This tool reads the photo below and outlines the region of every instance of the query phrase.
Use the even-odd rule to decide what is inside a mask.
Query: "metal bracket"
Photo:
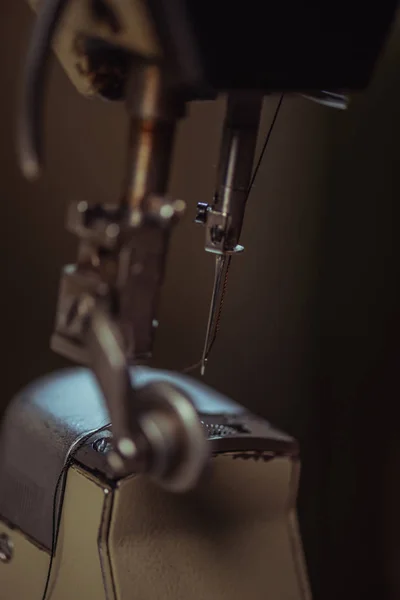
[[[219,254],[223,254],[225,251],[226,235],[230,225],[230,218],[228,214],[210,209],[207,214],[206,231],[205,250],[212,253]]]

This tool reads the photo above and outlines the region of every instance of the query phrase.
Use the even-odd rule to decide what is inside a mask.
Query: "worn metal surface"
[[[0,515],[47,548],[51,548],[53,496],[56,482],[70,447],[82,434],[107,423],[109,419],[99,388],[93,375],[87,369],[72,369],[51,375],[29,386],[11,403],[2,424],[0,435]],[[292,438],[273,429],[265,422],[246,412],[243,408],[206,386],[186,376],[140,367],[132,371],[133,383],[138,388],[153,382],[166,381],[178,387],[191,398],[203,422],[216,425],[236,425],[244,427],[242,434],[239,429],[233,436],[213,437],[210,441],[212,453],[236,451],[265,450],[280,454],[297,455],[297,445]],[[95,451],[92,446],[95,436],[90,444],[77,451],[76,458],[89,469],[97,470],[106,478],[112,477],[107,460],[107,455]]]
[[[226,111],[223,128],[216,182],[213,201],[209,206],[199,203],[200,217],[196,221],[205,224],[205,250],[216,254],[215,275],[201,365],[201,374],[204,374],[209,353],[216,337],[230,263],[230,256],[244,250],[239,244],[247,202],[251,185],[253,164],[263,100],[263,95],[259,93],[235,93],[228,94]]]
[[[217,254],[234,253],[238,245],[242,228],[246,204],[248,198],[263,99],[262,93],[240,92],[228,94],[225,118],[224,121],[215,189],[213,201],[208,205],[202,202],[198,203],[199,215],[196,221],[205,225],[205,250]]]

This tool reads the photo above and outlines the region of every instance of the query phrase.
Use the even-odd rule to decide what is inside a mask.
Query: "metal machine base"
[[[297,527],[295,504],[300,466],[295,442],[209,388],[187,377],[143,368],[135,379],[143,384],[158,378],[168,379],[189,393],[195,404],[208,435],[213,457],[206,475],[194,491],[184,494],[175,494],[162,490],[143,475],[115,479],[107,467],[108,431],[93,438],[78,451],[68,471],[58,541],[46,598],[54,600],[90,599],[118,600],[128,598],[178,600],[210,598],[236,600],[248,599],[304,600],[310,597],[303,555]],[[107,422],[107,415],[94,379],[86,369],[75,369],[53,375],[29,387],[14,400],[2,424],[0,444],[0,596],[2,600],[26,599],[41,600],[48,574],[52,540],[53,502],[56,481],[71,443],[80,435]]]

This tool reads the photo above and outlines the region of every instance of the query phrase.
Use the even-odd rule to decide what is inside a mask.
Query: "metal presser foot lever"
[[[130,121],[126,177],[121,195],[106,205],[90,206],[84,201],[70,207],[67,223],[68,229],[79,238],[77,264],[66,266],[62,274],[52,349],[69,359],[91,367],[104,398],[112,426],[113,450],[108,457],[109,466],[120,476],[136,472],[147,474],[162,486],[174,491],[185,491],[195,486],[208,460],[209,450],[204,432],[191,398],[168,382],[155,382],[137,389],[134,364],[151,356],[157,306],[172,229],[185,210],[185,202],[167,197],[167,190],[171,157],[177,122],[185,113],[186,103],[165,64],[131,53],[124,88],[124,98]],[[57,26],[66,4],[65,0],[47,1],[39,12],[31,40],[26,67],[19,135],[19,153],[22,170],[29,177],[39,176],[42,165],[41,138],[41,105],[45,90],[48,55]]]

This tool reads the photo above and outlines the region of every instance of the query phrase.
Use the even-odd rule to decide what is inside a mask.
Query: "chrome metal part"
[[[141,427],[152,450],[152,462],[148,474],[163,487],[175,492],[187,491],[195,486],[203,472],[210,454],[205,432],[200,422],[196,409],[189,396],[178,387],[168,382],[160,381],[143,387],[139,392],[141,403],[148,408],[139,419]]]
[[[216,258],[214,280],[206,333],[201,363],[201,375],[204,376],[209,352],[215,331],[217,314],[223,282],[225,278],[229,259],[227,255],[218,255]]]
[[[133,61],[130,73],[129,82],[127,88],[125,100],[126,108],[132,119],[138,119],[146,121],[151,121],[168,122],[177,120],[185,116],[185,105],[184,98],[180,93],[176,93],[174,82],[170,76],[168,70],[157,63],[153,61],[144,61],[138,58]]]
[[[206,251],[218,254],[223,254],[226,246],[226,239],[227,231],[230,229],[231,217],[228,212],[221,212],[210,208],[207,213],[205,222],[206,226]]]
[[[89,244],[93,244],[112,251],[117,245],[121,222],[125,215],[119,206],[106,206],[98,205],[90,206],[84,201],[70,205],[68,210],[66,228],[72,233]]]
[[[92,358],[92,367],[107,403],[113,427],[113,452],[108,455],[109,465],[120,475],[135,472],[145,472],[163,486],[175,491],[185,491],[195,484],[204,468],[208,457],[204,432],[190,398],[178,388],[167,382],[159,382],[137,389],[132,383],[131,377],[124,353],[123,341],[119,329],[106,313],[96,309],[92,317],[89,333],[89,353]]]
[[[69,359],[85,365],[91,362],[87,352],[86,343],[86,336],[91,316],[97,301],[101,295],[104,303],[107,299],[108,287],[95,271],[79,270],[76,265],[68,265],[64,268],[60,285],[55,331],[51,340],[51,347],[55,351]]]
[[[222,253],[228,251],[233,251],[239,242],[251,178],[263,98],[262,94],[246,93],[234,93],[228,96],[227,105],[222,137],[215,195],[211,208],[207,211],[206,226],[206,240],[205,249],[210,252]]]
[[[151,442],[141,427],[139,419],[143,410],[138,392],[132,384],[130,373],[124,350],[124,342],[120,329],[107,312],[97,307],[93,313],[90,324],[87,341],[89,355],[91,359],[91,366],[106,402],[113,428],[113,449],[107,456],[108,463],[114,472],[120,476],[137,471],[148,471],[150,467]]]
[[[150,119],[141,121],[132,118],[130,130],[127,171],[127,178],[123,200],[125,204],[140,213],[147,209],[143,204],[149,192],[155,195],[163,196],[166,192],[172,150],[175,132],[175,123],[164,122]]]
[[[143,205],[139,214],[143,215],[143,220],[141,226],[132,231],[132,235],[127,237],[120,249],[118,259],[118,269],[116,275],[115,288],[119,298],[119,320],[125,341],[125,350],[128,361],[132,363],[136,359],[147,359],[151,356],[154,337],[156,329],[154,325],[156,321],[159,296],[164,276],[165,263],[168,251],[171,229],[184,212],[185,205],[181,200],[174,201],[156,196],[150,196]]]
[[[235,93],[228,96],[226,114],[224,123],[215,195],[212,205],[198,203],[196,222],[206,225],[205,247],[206,251],[216,254],[215,275],[206,333],[201,362],[201,375],[204,375],[209,353],[214,341],[219,321],[220,308],[223,298],[225,284],[230,262],[228,257],[244,250],[239,242],[250,185],[262,105],[262,95],[249,93]]]
[[[126,98],[126,107],[131,118],[126,175],[122,203],[134,210],[145,211],[143,204],[149,194],[161,196],[165,196],[167,189],[173,143],[177,121],[185,116],[185,104],[173,88],[168,78],[168,74],[155,64],[139,62],[132,66]]]
[[[130,153],[124,191],[119,205],[113,207],[78,204],[69,211],[68,228],[80,237],[78,264],[65,270],[62,282],[53,348],[92,367],[106,402],[113,428],[113,451],[107,455],[108,464],[120,476],[134,472],[149,473],[160,483],[178,491],[194,484],[206,461],[206,444],[204,434],[190,399],[177,390],[153,388],[143,401],[144,390],[138,391],[131,379],[128,365],[138,358],[148,358],[151,352],[156,321],[155,316],[171,228],[184,212],[186,206],[182,200],[172,200],[165,196],[176,120],[184,114],[184,105],[171,90],[164,75],[156,65],[141,62],[132,68],[131,78],[135,85],[135,94],[128,95],[127,103],[131,117]]]
[[[205,225],[207,221],[208,213],[210,206],[208,203],[200,202],[197,205],[196,215],[195,219],[195,223]]]
[[[9,563],[12,559],[13,555],[14,547],[12,540],[10,536],[4,533],[0,533],[0,562],[5,563]]]
[[[125,352],[129,361],[139,358],[148,358],[151,352],[156,321],[155,316],[159,291],[162,281],[170,229],[183,214],[186,204],[182,201],[154,195],[148,197],[143,204],[139,222],[134,224],[134,210],[109,209],[101,207],[86,207],[84,211],[74,206],[69,212],[69,229],[79,234],[82,240],[79,249],[78,264],[65,267],[61,280],[55,332],[52,339],[52,349],[69,358],[84,364],[89,364],[85,343],[85,336],[89,315],[86,309],[94,309],[93,299],[109,307],[113,304],[112,296],[118,297],[118,319],[124,336]]]
[[[131,80],[136,92],[128,94],[127,104],[131,115],[127,176],[120,203],[113,206],[89,206],[83,201],[69,210],[68,226],[81,240],[77,267],[73,270],[70,266],[63,275],[55,335],[52,342],[53,349],[85,364],[89,363],[82,332],[69,330],[72,322],[65,320],[71,305],[79,304],[81,295],[94,295],[96,300],[108,301],[108,311],[113,305],[116,319],[124,337],[124,352],[129,362],[150,357],[153,343],[155,318],[159,292],[162,283],[170,233],[172,227],[185,211],[185,203],[181,200],[173,200],[165,196],[168,178],[176,120],[184,114],[184,104],[177,100],[165,77],[155,65],[140,63],[132,67]]]
[[[100,438],[96,440],[93,444],[93,449],[97,452],[102,454],[106,454],[107,453],[112,449],[112,445],[109,437],[100,437]]]
[[[336,109],[341,110],[347,110],[350,100],[346,94],[324,90],[319,90],[321,91],[310,92],[301,95],[305,98],[327,107]]]
[[[217,335],[220,323],[223,302],[226,290],[228,276],[230,265],[230,260],[233,255],[244,251],[244,246],[238,245],[231,251],[227,251],[222,254],[217,254],[215,261],[215,271],[213,288],[209,311],[205,340],[203,348],[202,358],[200,364],[200,374],[204,376],[209,355]]]

